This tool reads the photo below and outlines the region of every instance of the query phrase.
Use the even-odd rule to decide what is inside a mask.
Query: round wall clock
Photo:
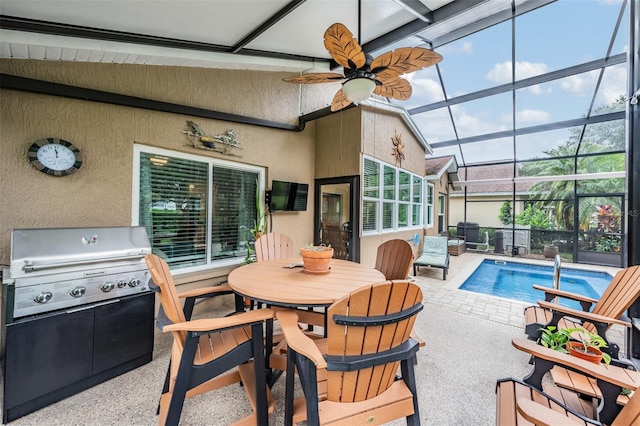
[[[39,170],[50,175],[57,176],[65,176],[77,172],[83,162],[81,151],[71,143],[61,139],[55,138],[47,138],[38,140],[31,145],[28,152],[28,158],[32,165]]]

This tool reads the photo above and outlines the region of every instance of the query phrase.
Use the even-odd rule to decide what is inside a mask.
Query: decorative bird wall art
[[[227,130],[225,133],[213,136],[209,136],[202,130],[198,124],[190,120],[187,120],[187,130],[183,131],[191,141],[195,148],[212,150],[226,155],[240,157],[242,156],[233,153],[232,149],[242,149],[241,144],[236,135],[234,130]]]

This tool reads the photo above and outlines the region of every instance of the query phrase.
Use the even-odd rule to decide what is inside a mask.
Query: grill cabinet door
[[[6,347],[5,410],[49,393],[90,376],[92,371],[93,323],[93,310],[87,310],[71,313],[65,312],[33,318],[7,325],[6,336]]]
[[[117,303],[100,306],[95,309],[94,353],[93,375],[109,369],[144,356],[151,358],[153,347],[153,324],[155,301],[155,292],[123,298]]]

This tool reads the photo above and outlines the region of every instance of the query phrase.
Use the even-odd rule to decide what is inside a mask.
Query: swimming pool
[[[535,303],[539,300],[544,300],[544,292],[532,288],[533,284],[549,287],[553,287],[553,267],[549,266],[485,259],[466,281],[462,285],[459,289],[527,302]],[[583,295],[597,299],[601,296],[612,279],[612,276],[604,272],[581,270],[570,268],[562,268],[560,276],[560,290]],[[581,309],[579,303],[563,299],[561,304],[574,308]]]

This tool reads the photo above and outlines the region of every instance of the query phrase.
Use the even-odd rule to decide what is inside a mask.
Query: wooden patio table
[[[321,320],[324,328],[326,338],[326,308],[342,297],[363,286],[385,281],[385,276],[376,269],[346,260],[332,259],[329,274],[306,274],[302,267],[286,267],[295,264],[301,264],[301,258],[290,258],[257,262],[240,267],[232,271],[228,277],[228,283],[237,294],[268,305],[297,309],[301,322],[319,325]],[[273,324],[267,321],[266,340],[266,354],[267,380],[272,386],[281,373],[273,374],[270,365],[270,357],[273,344]],[[322,308],[320,312],[314,310],[314,308]]]
[[[240,267],[232,271],[228,277],[228,282],[231,288],[238,294],[260,302],[283,307],[327,307],[337,300],[362,286],[385,281],[384,275],[376,269],[353,262],[339,259],[331,259],[330,272],[326,274],[307,274],[302,267],[289,268],[285,266],[300,263],[301,258],[291,258],[257,262]]]

